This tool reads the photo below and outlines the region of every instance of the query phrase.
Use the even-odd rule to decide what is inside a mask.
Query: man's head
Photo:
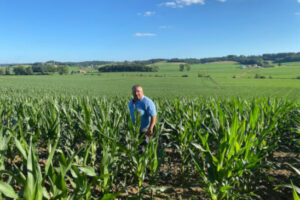
[[[134,85],[132,88],[132,94],[134,98],[134,100],[141,100],[143,97],[143,90],[141,86],[139,85]]]

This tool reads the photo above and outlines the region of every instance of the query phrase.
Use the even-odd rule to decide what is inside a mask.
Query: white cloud
[[[298,0],[298,3],[300,3],[300,0]]]
[[[164,2],[159,5],[163,6],[177,8],[181,8],[185,6],[189,6],[195,4],[199,4],[203,5],[205,4],[205,0],[176,0],[174,1]]]
[[[165,25],[164,25],[159,27],[161,29],[171,29],[173,27]]]
[[[152,33],[135,33],[134,36],[137,37],[153,37],[157,35],[153,33]]]
[[[226,2],[226,0],[217,0],[220,2]],[[299,0],[299,1],[300,1],[300,0]]]
[[[175,2],[164,2],[158,5],[161,5],[159,6],[173,7],[175,8],[177,5]]]
[[[140,15],[147,17],[152,16],[156,14],[154,11],[147,11],[143,13],[138,13],[138,15],[139,15],[142,16]]]
[[[300,15],[300,12],[296,12],[295,15]]]

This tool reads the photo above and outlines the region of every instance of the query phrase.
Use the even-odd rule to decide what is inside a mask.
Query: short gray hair
[[[132,90],[134,90],[139,87],[142,88],[142,86],[140,85],[134,85],[133,87],[132,85]]]

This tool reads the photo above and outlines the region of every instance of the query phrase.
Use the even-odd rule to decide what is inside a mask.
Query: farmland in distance
[[[79,74],[73,75],[31,76],[0,76],[0,90],[5,94],[17,90],[16,94],[24,95],[28,94],[31,96],[47,94],[59,95],[102,96],[126,96],[130,95],[130,89],[133,84],[141,84],[146,92],[146,95],[153,97],[165,97],[170,98],[175,96],[196,97],[211,97],[211,96],[223,98],[238,97],[246,98],[257,97],[267,97],[286,98],[296,100],[300,99],[300,82],[297,78],[300,74],[300,63],[287,63],[275,68],[255,69],[240,69],[240,64],[230,63],[216,63],[191,65],[191,70],[180,72],[178,63],[165,63],[164,62],[154,64],[159,67],[159,72],[154,72],[140,73],[136,72],[116,73],[105,73],[90,75]],[[264,79],[254,77],[257,74],[264,77]],[[199,79],[198,74],[204,75]]]

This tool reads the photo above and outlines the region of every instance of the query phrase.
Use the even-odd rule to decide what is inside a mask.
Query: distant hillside
[[[57,66],[61,65],[65,66],[66,65],[72,67],[98,67],[96,66],[111,64],[132,63],[144,65],[148,65],[163,61],[168,62],[184,63],[193,64],[201,64],[206,63],[219,62],[230,61],[239,63],[245,65],[252,65],[256,64],[262,66],[270,63],[270,62],[279,64],[285,62],[300,62],[300,52],[297,53],[276,53],[272,54],[252,55],[248,56],[240,55],[239,56],[235,55],[230,55],[221,57],[197,58],[177,58],[167,59],[161,58],[145,60],[138,60],[129,62],[125,61],[125,62],[101,61],[94,61],[72,62],[49,61],[45,62],[28,63],[16,64],[0,64],[0,66],[4,66],[27,65],[47,65],[52,64]]]
[[[252,65],[256,64],[262,66],[269,63],[270,62],[276,63],[291,62],[296,62],[300,61],[300,52],[296,53],[284,53],[270,54],[266,54],[255,56],[247,56],[239,55],[241,56],[231,55],[220,57],[205,58],[199,59],[191,58],[183,59],[175,58],[167,60],[167,62],[183,62],[191,64],[195,64],[217,62],[231,61],[236,62],[247,65]]]

